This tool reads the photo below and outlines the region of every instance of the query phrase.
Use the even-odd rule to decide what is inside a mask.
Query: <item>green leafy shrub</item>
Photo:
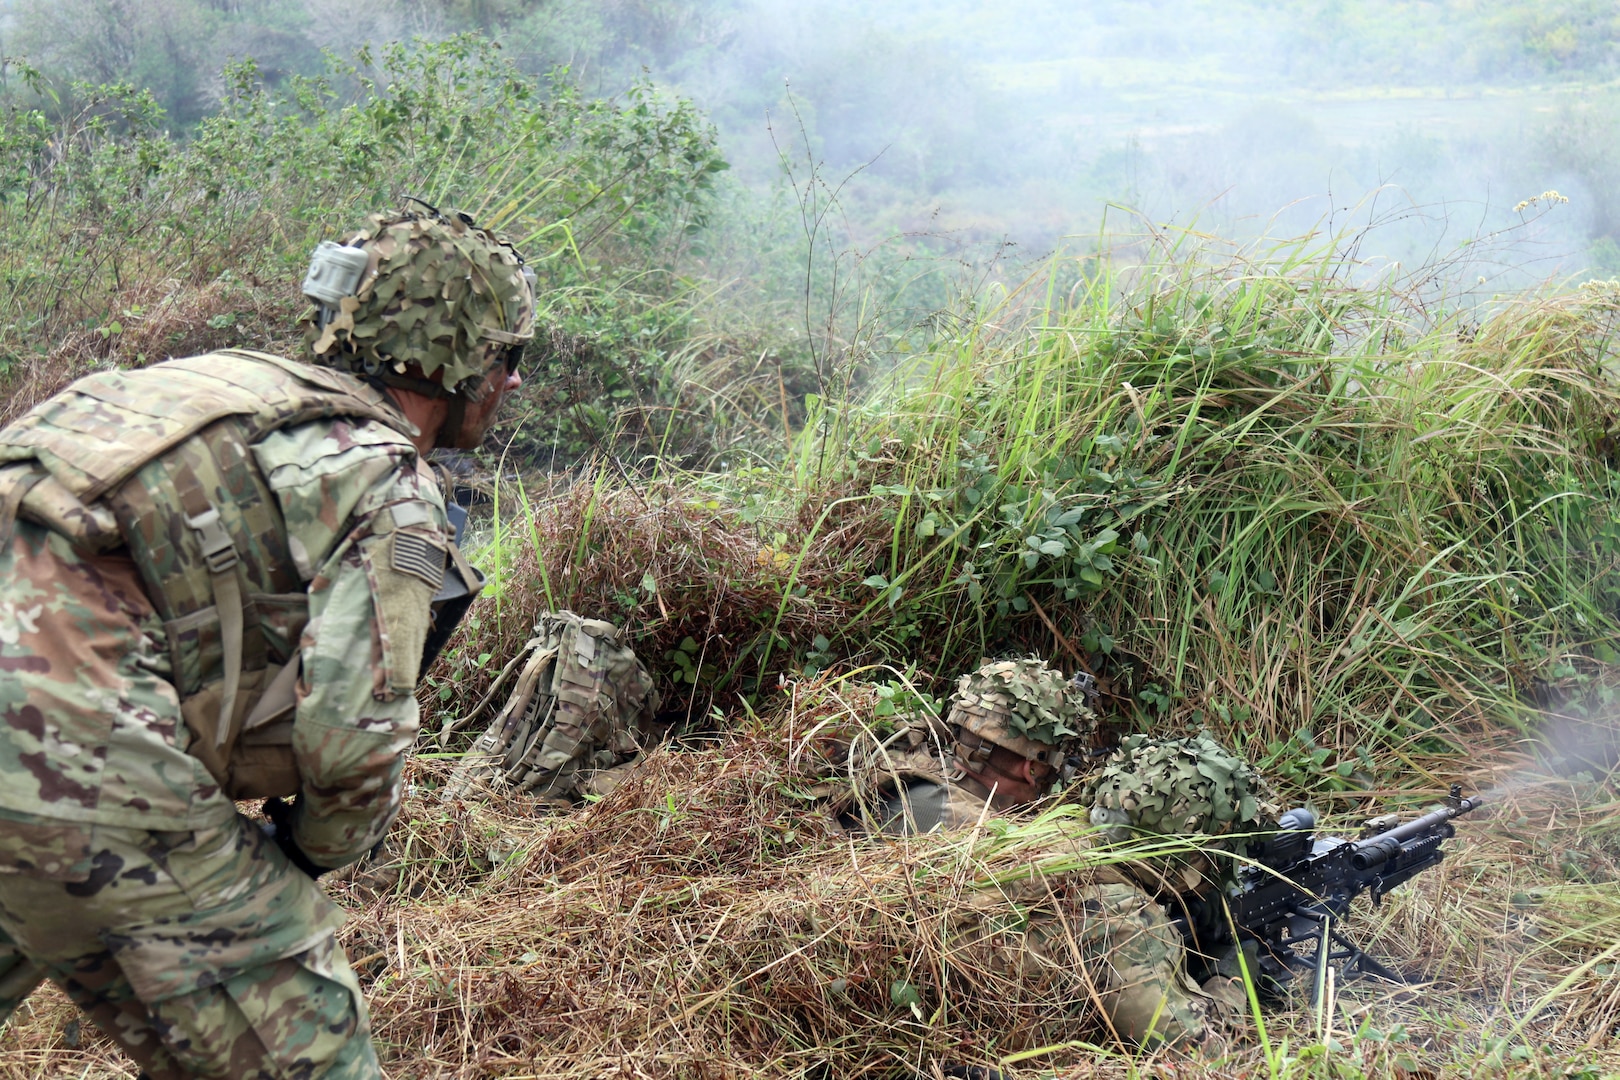
[[[168,134],[152,95],[123,86],[76,87],[77,112],[54,119],[47,108],[13,108],[0,116],[0,277],[9,287],[0,302],[0,368],[21,368],[34,383],[11,399],[24,405],[88,364],[158,360],[164,353],[123,347],[134,338],[153,345],[193,321],[221,332],[205,344],[291,344],[297,287],[313,244],[408,196],[466,210],[512,237],[540,272],[546,335],[536,348],[532,384],[542,404],[562,367],[579,358],[571,343],[590,337],[586,374],[569,399],[570,450],[611,437],[622,414],[659,400],[661,352],[686,317],[685,284],[669,272],[692,229],[701,227],[712,179],[725,168],[711,130],[691,106],[638,86],[619,100],[587,100],[562,74],[540,83],[516,70],[487,39],[463,36],[432,44],[396,45],[272,87],[250,61],[228,67],[224,101],[185,141]],[[264,290],[277,302],[224,308],[214,302],[222,280]],[[130,333],[156,317],[165,327]],[[257,312],[263,324],[242,325]],[[124,333],[101,333],[116,322]]]
[[[711,680],[700,674],[693,687],[768,696],[783,674],[881,665],[921,671],[931,693],[985,656],[1038,653],[1068,672],[1083,665],[1099,675],[1107,713],[1155,731],[1208,727],[1306,789],[1360,788],[1428,754],[1465,754],[1534,729],[1545,707],[1585,693],[1611,662],[1620,625],[1620,498],[1611,469],[1620,403],[1609,346],[1620,304],[1609,285],[1452,316],[1408,304],[1395,284],[1360,285],[1330,245],[1247,253],[1191,249],[1120,276],[1093,275],[1071,304],[985,311],[973,330],[936,342],[856,401],[813,402],[785,465],[691,479],[713,524],[682,518],[698,540],[666,547],[636,531],[682,502],[598,472],[593,492],[537,507],[532,519],[548,564],[588,578],[557,600],[625,621],[661,655],[687,636],[722,653]],[[681,612],[634,588],[652,566],[663,597],[680,580]]]

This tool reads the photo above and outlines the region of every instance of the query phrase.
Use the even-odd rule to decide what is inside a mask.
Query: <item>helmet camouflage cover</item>
[[[488,344],[516,347],[533,338],[534,298],[517,251],[490,231],[476,226],[465,214],[402,212],[372,215],[367,227],[346,244],[364,250],[370,258],[354,295],[342,298],[333,316],[322,326],[317,306],[305,314],[305,340],[318,364],[366,375],[404,376],[412,364],[428,379],[442,372],[438,381],[445,391],[475,396],[494,358],[482,347]]]
[[[1084,695],[1042,660],[1029,658],[984,663],[972,673],[961,676],[952,698],[948,722],[1031,760],[1048,760],[1056,747],[1094,732],[1097,722],[1096,714],[1084,704]]]
[[[1109,827],[1109,837],[1119,842],[1129,838],[1131,828],[1163,834],[1204,834],[1214,836],[1265,829],[1277,818],[1278,806],[1267,782],[1248,762],[1204,733],[1189,738],[1157,739],[1143,734],[1126,737],[1093,780],[1094,799],[1091,816],[1093,823]]]

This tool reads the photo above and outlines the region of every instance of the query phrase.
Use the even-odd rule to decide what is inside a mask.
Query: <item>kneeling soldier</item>
[[[342,917],[311,879],[356,859],[381,838],[399,807],[403,760],[417,733],[416,678],[479,583],[453,544],[443,494],[422,458],[431,447],[477,447],[505,394],[518,387],[517,360],[533,329],[533,287],[516,251],[463,216],[428,212],[379,217],[345,245],[321,244],[305,284],[312,365],[239,350],[87,376],[0,432],[0,783],[0,1019],[9,1015],[43,977],[55,982],[152,1077],[380,1077],[362,994],[333,934]],[[270,833],[239,814],[233,800],[297,795],[294,806],[272,800]]]

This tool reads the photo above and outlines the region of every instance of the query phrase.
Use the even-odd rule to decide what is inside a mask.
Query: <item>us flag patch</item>
[[[445,575],[446,551],[428,537],[416,533],[396,532],[393,540],[391,564],[395,571],[417,577],[436,590],[442,585]]]

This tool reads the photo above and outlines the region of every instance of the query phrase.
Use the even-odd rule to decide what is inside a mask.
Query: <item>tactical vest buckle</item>
[[[186,515],[184,519],[186,524],[198,534],[202,554],[210,572],[215,575],[226,573],[240,561],[231,538],[223,526],[217,508],[210,507],[206,512],[195,516]]]

